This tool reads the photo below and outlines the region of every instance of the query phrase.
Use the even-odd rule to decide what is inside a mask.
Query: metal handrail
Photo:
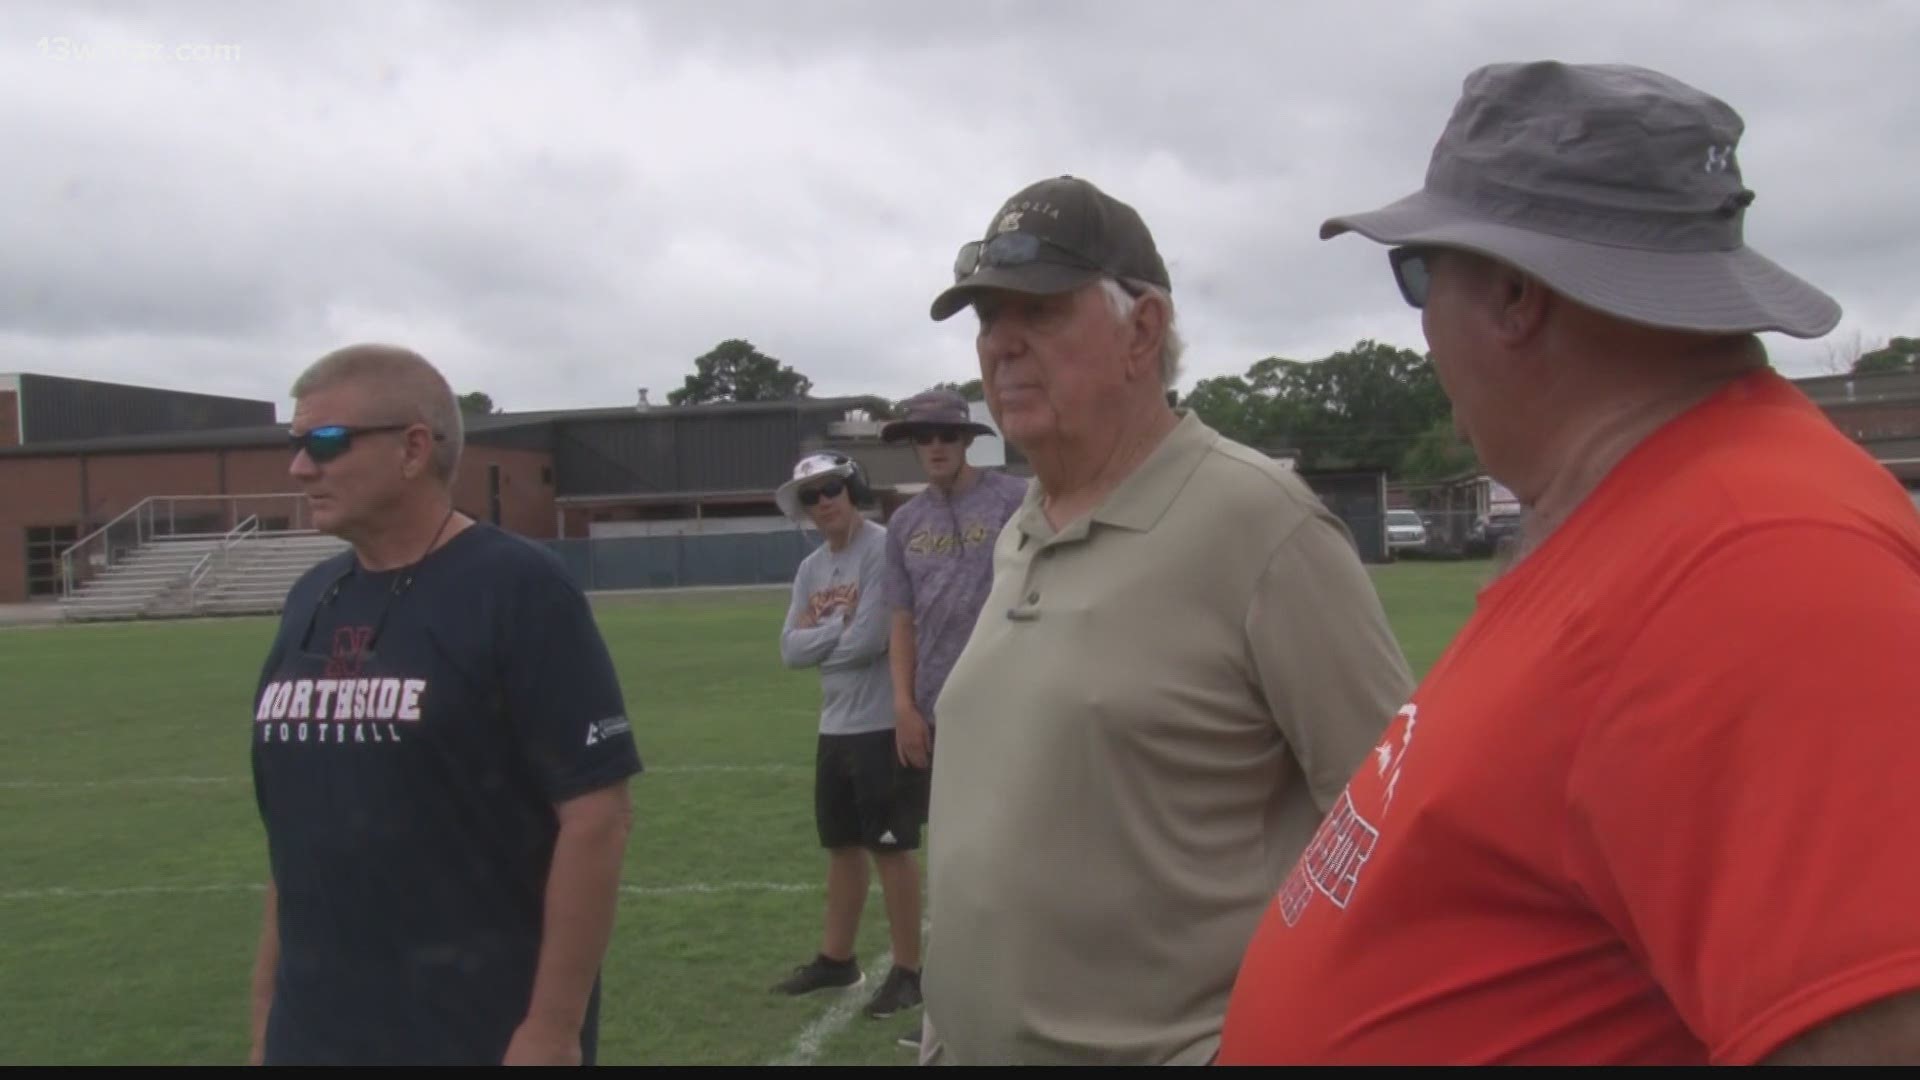
[[[135,517],[137,543],[144,543],[144,532],[139,529],[139,515],[161,496],[151,496],[141,500],[132,507],[66,548],[61,554],[63,589],[63,596],[71,596],[74,591],[73,564],[75,556],[96,541],[105,537],[120,523],[130,517]],[[105,566],[112,567],[112,544],[105,544],[106,552]]]
[[[199,586],[216,565],[223,567],[230,551],[244,541],[259,534],[259,521],[257,515],[251,515],[226,533],[219,545],[201,557],[187,575],[188,601],[189,609],[196,607]]]
[[[304,528],[308,510],[305,496],[298,493],[262,493],[257,494],[185,495],[164,495],[148,496],[65,549],[60,556],[63,595],[70,598],[85,581],[86,559],[98,557],[103,572],[117,562],[116,547],[122,552],[136,550],[162,535],[176,535],[180,503],[198,506],[223,505],[236,512],[242,503],[254,505],[292,500],[290,523],[295,531]],[[131,524],[131,544],[116,542],[114,534],[124,536]],[[164,506],[165,518],[160,517]]]

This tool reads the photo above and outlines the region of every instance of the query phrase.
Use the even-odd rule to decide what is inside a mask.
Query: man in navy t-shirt
[[[450,490],[461,441],[457,402],[442,378],[418,355],[386,346],[355,346],[323,357],[295,386],[293,477],[304,487],[317,529],[349,539],[354,549],[317,565],[292,588],[254,700],[253,769],[272,873],[254,982],[254,1060],[266,1064],[591,1064],[596,1060],[601,966],[611,935],[630,818],[627,780],[641,768],[616,674],[585,597],[544,549],[453,511]]]

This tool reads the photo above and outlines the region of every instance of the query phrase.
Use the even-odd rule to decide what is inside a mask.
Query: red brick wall
[[[0,604],[26,600],[25,528],[75,524],[83,535],[152,495],[295,494],[300,487],[287,473],[290,457],[284,448],[268,447],[235,450],[0,459]],[[546,452],[468,446],[455,487],[456,506],[480,520],[489,519],[487,466],[501,467],[501,526],[538,540],[555,536],[554,491],[543,476],[551,461]],[[261,500],[238,505],[239,516],[286,517],[296,512],[297,500]]]
[[[552,461],[547,452],[468,445],[464,448],[454,491],[456,507],[480,521],[490,521],[488,490],[488,468],[494,464],[500,467],[501,528],[533,538],[549,539],[557,535],[553,485],[543,478]]]
[[[79,521],[79,462],[73,458],[45,459],[27,458],[0,460],[0,604],[26,600],[25,530],[29,527],[74,524]]]
[[[152,495],[220,494],[218,453],[209,451],[144,454],[95,455],[85,459],[88,519],[97,524],[108,520]]]
[[[18,394],[12,391],[0,391],[0,447],[20,445]]]

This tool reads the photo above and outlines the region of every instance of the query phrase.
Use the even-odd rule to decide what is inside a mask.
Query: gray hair
[[[1159,360],[1163,386],[1171,390],[1178,381],[1184,344],[1176,325],[1177,312],[1170,294],[1156,286],[1140,281],[1129,281],[1124,285],[1113,277],[1102,277],[1099,283],[1116,318],[1124,321],[1129,318],[1138,299],[1129,289],[1145,295],[1157,296],[1168,306],[1169,318]]]
[[[294,383],[291,394],[296,400],[321,390],[347,383],[363,383],[378,391],[373,400],[381,416],[365,418],[368,423],[423,423],[439,436],[430,456],[431,472],[445,484],[452,485],[464,446],[463,421],[457,398],[443,375],[420,354],[398,346],[379,344],[356,344],[333,351],[313,363]]]

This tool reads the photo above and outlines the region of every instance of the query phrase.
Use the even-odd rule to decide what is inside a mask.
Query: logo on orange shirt
[[[1389,811],[1416,728],[1418,707],[1411,703],[1400,709],[1368,763],[1359,769],[1328,814],[1280,890],[1277,902],[1286,925],[1294,926],[1317,896],[1324,896],[1338,908],[1346,909],[1358,887],[1360,874],[1380,839],[1379,825]]]

